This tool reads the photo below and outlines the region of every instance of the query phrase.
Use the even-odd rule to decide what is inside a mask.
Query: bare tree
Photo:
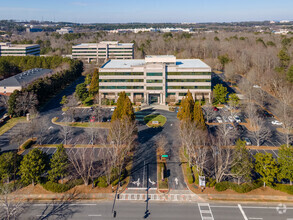
[[[94,145],[96,141],[96,140],[99,136],[99,131],[98,133],[99,128],[97,126],[95,122],[90,122],[89,125],[89,127],[85,129],[85,131],[90,140],[89,143],[92,145]]]
[[[77,174],[81,177],[84,182],[85,185],[87,186],[93,174],[94,168],[94,161],[95,157],[94,152],[94,148],[82,148],[74,149],[76,148],[71,148],[68,152],[68,158]]]
[[[19,97],[18,95],[16,102],[17,100],[16,109],[17,113],[22,114],[20,115],[24,115],[28,112],[31,111],[35,111],[36,107],[38,103],[37,95],[32,92],[23,92]]]
[[[19,123],[15,129],[16,130],[14,134],[15,135],[10,136],[10,143],[15,144],[17,144],[18,147],[26,140],[27,136],[27,129],[28,131],[27,126],[28,126],[27,123]]]
[[[8,220],[12,219],[16,219],[21,215],[25,208],[25,204],[26,200],[25,197],[15,192],[13,192],[12,187],[7,184],[1,184],[0,189],[0,203],[2,208],[1,209],[3,208],[3,211],[1,211],[1,219],[5,219]]]
[[[62,138],[63,138],[65,146],[66,145],[68,140],[71,136],[73,132],[72,129],[71,125],[70,127],[70,122],[66,122],[65,125],[61,126],[60,133]]]
[[[45,140],[46,136],[46,131],[48,130],[47,123],[46,119],[43,117],[39,117],[34,120],[37,120],[37,129],[36,136],[39,144],[42,145],[44,140]]]
[[[132,149],[134,146],[135,141],[137,137],[137,126],[136,121],[132,121],[126,117],[123,118],[125,119],[118,119],[116,120],[111,122],[111,125],[109,133],[109,137],[110,145],[113,149],[113,158],[115,161],[115,167],[118,168],[118,173],[121,173],[124,165],[125,159],[127,158],[128,154]]]
[[[265,121],[257,115],[255,115],[251,118],[250,119],[250,125],[253,131],[252,130],[252,135],[255,140],[257,144],[257,146],[260,146],[262,143],[264,141],[271,137],[272,134],[270,129],[266,126]]]
[[[204,114],[206,118],[207,122],[212,121],[210,120],[216,116],[216,114],[213,107],[211,103],[207,103],[204,107]]]
[[[8,108],[8,102],[9,96],[0,95],[0,107],[4,108],[6,111]]]

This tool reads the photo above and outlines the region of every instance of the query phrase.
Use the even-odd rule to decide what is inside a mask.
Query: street
[[[130,201],[117,201],[115,209],[116,213],[116,219],[126,220],[149,219],[172,219],[177,220],[181,219],[188,220],[244,220],[293,220],[293,206],[281,204],[273,204],[267,205],[261,204],[215,203],[197,203],[191,202],[187,203],[171,202],[156,202],[150,201],[148,204],[148,212],[146,212],[146,202]],[[113,219],[112,210],[112,202],[102,201],[100,202],[76,203],[59,204],[55,203],[54,205],[49,203],[33,204],[29,204],[23,213],[21,214],[20,219],[87,219],[93,219],[102,220]]]

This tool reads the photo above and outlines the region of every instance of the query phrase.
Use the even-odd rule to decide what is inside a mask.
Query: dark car
[[[220,110],[216,107],[214,107],[213,109],[214,111],[218,111]]]

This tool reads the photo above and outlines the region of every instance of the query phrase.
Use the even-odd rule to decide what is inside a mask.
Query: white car
[[[114,112],[116,108],[117,107],[112,107],[111,110],[111,112]]]
[[[249,138],[245,137],[244,136],[244,140],[247,146],[248,145],[252,145],[252,144]]]
[[[279,120],[276,120],[272,121],[272,124],[275,125],[282,125],[284,123],[277,121]]]
[[[228,116],[228,120],[232,123],[235,121],[233,117],[232,116]]]
[[[226,124],[227,128],[227,129],[231,130],[235,128],[230,124]]]
[[[237,123],[240,123],[241,121],[241,120],[239,116],[235,115],[234,118]]]
[[[216,119],[218,123],[223,123],[223,121],[221,117],[219,116],[217,116]]]

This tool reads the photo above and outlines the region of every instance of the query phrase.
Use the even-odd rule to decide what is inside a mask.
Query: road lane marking
[[[87,215],[90,217],[99,217],[103,215],[100,214],[95,214],[91,215]]]
[[[203,220],[214,220],[214,218],[209,204],[207,203],[198,203],[198,207],[200,212],[201,218]],[[205,209],[202,208],[206,207],[205,208]]]
[[[250,220],[262,220],[264,218],[261,218],[249,217]]]
[[[240,210],[240,211],[242,214],[244,218],[244,220],[248,220],[248,219],[240,204],[238,204],[238,206]]]
[[[91,203],[85,204],[87,203],[82,204],[81,202],[81,204],[75,203],[71,204],[67,204],[70,206],[95,206],[98,204]],[[57,204],[31,204],[34,206],[57,206],[61,204],[60,202],[60,204],[56,203]]]

